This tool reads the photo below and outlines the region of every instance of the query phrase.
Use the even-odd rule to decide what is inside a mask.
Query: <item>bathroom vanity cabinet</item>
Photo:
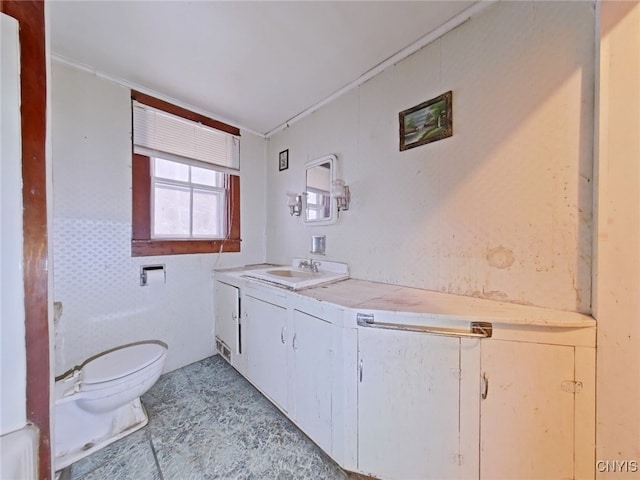
[[[413,332],[363,328],[358,333],[358,471],[385,479],[470,478],[461,474],[459,439],[460,432],[459,413],[461,370],[461,339]]]
[[[494,479],[533,478],[593,478],[595,425],[594,393],[595,352],[593,348],[556,344],[491,340],[481,342],[480,451],[480,477]]]
[[[245,374],[267,397],[284,411],[288,412],[287,385],[288,377],[287,373],[289,333],[287,329],[287,308],[248,294],[244,298],[243,341],[246,354],[246,370]]]
[[[427,478],[442,479],[479,478],[493,479],[588,478],[593,475],[593,391],[585,391],[587,383],[593,385],[593,370],[577,370],[576,354],[586,357],[590,351],[584,347],[487,339],[480,340],[456,339],[412,332],[361,329],[358,333],[359,366],[358,393],[358,471],[386,479]],[[579,414],[589,411],[591,415]]]
[[[340,458],[345,456],[334,449],[334,445],[344,445],[343,431],[339,428],[334,431],[334,419],[342,418],[338,395],[344,390],[337,385],[336,376],[344,376],[342,355],[344,310],[330,305],[320,305],[314,300],[310,301],[300,297],[297,302],[292,301],[291,293],[278,288],[240,282],[235,285],[236,290],[227,288],[221,285],[233,286],[229,283],[216,280],[216,305],[236,305],[235,292],[241,292],[237,302],[242,306],[238,322],[238,339],[230,340],[231,344],[240,347],[231,353],[229,362],[282,411],[318,445],[327,453]],[[228,324],[234,315],[228,313],[229,306],[216,308],[216,329],[221,321]],[[230,325],[222,326],[224,332],[230,330]]]
[[[219,281],[216,281],[214,289],[215,299],[215,322],[216,348],[226,360],[233,363],[231,357],[237,355],[240,347],[239,343],[240,339],[240,287]]]
[[[358,386],[358,471],[388,479],[419,478],[453,479],[458,478],[480,478],[492,479],[593,478],[595,428],[594,395],[595,349],[581,345],[587,339],[578,334],[572,339],[577,345],[565,345],[566,339],[555,339],[551,330],[536,342],[495,338],[476,340],[465,338],[455,339],[419,333],[364,329],[358,331],[358,344],[361,373]],[[506,337],[526,337],[526,332],[511,332]]]
[[[293,315],[294,331],[292,340],[293,360],[293,371],[291,376],[295,406],[294,417],[300,428],[326,452],[332,452],[332,425],[333,377],[332,373],[333,367],[332,324],[326,320],[294,309]]]
[[[462,297],[355,280],[349,280],[300,291],[291,291],[243,277],[242,270],[216,273],[216,329],[221,314],[230,319],[238,318],[229,361],[344,469],[383,479],[427,479],[592,478],[594,474],[595,402],[595,321],[584,315]],[[490,339],[464,334],[474,321],[490,322],[493,326]],[[243,306],[237,314],[227,312],[226,304]],[[359,315],[375,318],[372,324],[358,323]],[[218,288],[221,282],[233,288]]]

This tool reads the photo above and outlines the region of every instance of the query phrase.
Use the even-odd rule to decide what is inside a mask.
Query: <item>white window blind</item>
[[[227,168],[239,170],[239,137],[227,133],[168,113],[135,101],[133,101],[133,137],[134,149],[138,153],[161,152],[201,161]]]

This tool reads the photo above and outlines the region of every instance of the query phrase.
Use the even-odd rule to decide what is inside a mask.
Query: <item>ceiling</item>
[[[77,1],[54,0],[49,3],[52,53],[55,59],[82,67],[125,84],[210,114],[216,118],[260,134],[268,134],[346,86],[355,82],[373,68],[429,33],[476,2],[470,1],[339,1],[256,2],[234,1]]]

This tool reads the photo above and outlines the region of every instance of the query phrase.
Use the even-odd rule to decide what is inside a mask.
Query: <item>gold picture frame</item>
[[[400,151],[402,151],[439,140],[452,136],[452,90],[448,92],[399,113],[399,124],[400,129],[399,133]]]

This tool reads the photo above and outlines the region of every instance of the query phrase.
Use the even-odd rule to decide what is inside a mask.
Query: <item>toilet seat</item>
[[[115,441],[147,425],[148,418],[140,397],[152,387],[161,375],[167,355],[167,346],[159,341],[148,341],[116,348],[90,358],[63,377],[55,380],[55,441],[54,446],[56,470],[60,470]]]
[[[86,363],[82,368],[82,383],[86,385],[89,384],[97,384],[128,376],[140,370],[159,360],[166,352],[166,348],[159,344],[153,343],[141,343],[116,349],[101,355]]]

